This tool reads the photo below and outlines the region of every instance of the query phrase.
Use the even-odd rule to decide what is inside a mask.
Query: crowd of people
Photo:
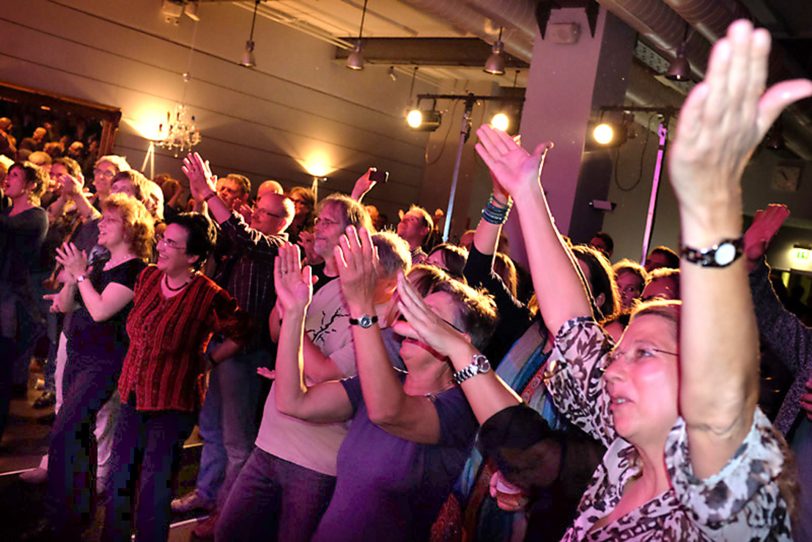
[[[194,534],[223,541],[478,540],[812,540],[812,401],[810,373],[812,331],[780,305],[769,281],[764,251],[789,212],[772,204],[742,233],[741,175],[753,151],[784,106],[812,94],[812,82],[797,79],[765,89],[770,34],[739,20],[713,48],[707,77],[686,99],[670,151],[669,172],[681,215],[681,248],[656,247],[642,264],[625,258],[612,265],[613,239],[599,231],[587,245],[574,244],[557,230],[542,189],[544,161],[552,142],[528,151],[509,136],[486,125],[478,128],[477,152],[491,172],[493,190],[476,228],[457,243],[438,243],[436,217],[414,204],[403,213],[395,230],[384,229],[362,197],[375,187],[367,170],[350,195],[333,194],[317,202],[312,191],[265,180],[255,192],[242,174],[213,175],[207,161],[195,152],[182,160],[191,202],[183,202],[181,183],[167,176],[149,180],[114,154],[97,159],[89,187],[76,160],[60,156],[47,167],[17,160],[3,175],[0,228],[0,435],[7,419],[15,364],[30,361],[29,344],[39,325],[47,327],[57,408],[46,458],[24,478],[47,483],[44,520],[26,538],[80,540],[100,507],[104,517],[101,538],[106,541],[167,541],[172,513],[206,512]],[[759,407],[759,335],[795,378],[772,421]],[[204,443],[194,490],[183,496],[172,493],[184,443],[197,424]],[[527,252],[526,266],[513,261],[502,228],[515,205]]]

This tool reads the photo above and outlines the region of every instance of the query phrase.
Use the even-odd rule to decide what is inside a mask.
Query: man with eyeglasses
[[[204,444],[195,491],[171,502],[175,513],[204,509],[212,512],[208,519],[199,523],[193,532],[200,538],[212,537],[218,510],[222,505],[236,477],[252,450],[257,429],[255,421],[261,390],[257,369],[272,364],[275,349],[267,330],[267,321],[275,300],[273,269],[278,249],[287,239],[285,232],[293,219],[294,207],[290,199],[278,194],[265,194],[258,200],[248,224],[239,212],[242,186],[232,174],[216,181],[208,166],[198,154],[190,154],[184,161],[183,169],[189,180],[192,196],[208,208],[208,214],[219,226],[218,252],[220,256],[213,274],[214,280],[236,299],[241,309],[250,314],[253,333],[244,350],[237,355],[218,364],[212,369],[206,399],[199,418],[200,431]]]

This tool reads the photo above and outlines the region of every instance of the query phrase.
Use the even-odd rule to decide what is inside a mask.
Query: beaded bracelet
[[[482,212],[482,218],[487,222],[496,225],[501,225],[505,223],[512,205],[512,201],[509,199],[504,205],[495,198],[492,193],[489,198],[488,202]]]

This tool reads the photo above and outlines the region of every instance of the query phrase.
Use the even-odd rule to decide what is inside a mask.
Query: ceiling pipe
[[[407,4],[440,19],[465,34],[471,34],[490,44],[495,43],[502,19],[495,20],[478,11],[472,6],[462,3],[458,0],[402,0]],[[516,57],[529,63],[532,55],[535,32],[530,36],[526,35],[520,28],[525,25],[526,21],[521,22],[504,18],[504,26],[503,41],[507,52]],[[530,17],[529,21],[535,25],[535,17]],[[493,4],[498,5],[503,2],[493,0]]]

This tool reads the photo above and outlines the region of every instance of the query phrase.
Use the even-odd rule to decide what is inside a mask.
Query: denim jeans
[[[93,437],[96,415],[115,390],[117,375],[106,369],[96,370],[90,367],[77,371],[68,371],[65,380],[64,401],[52,427],[49,449],[47,493],[45,503],[46,514],[51,524],[58,532],[78,534],[92,520],[95,489],[92,473],[96,463],[96,449]]]
[[[267,351],[257,350],[227,359],[213,367],[210,375],[209,386],[199,420],[200,433],[204,443],[196,486],[197,492],[208,501],[217,503],[218,507],[223,504],[240,470],[247,460],[253,449],[257,431],[255,414],[259,400],[260,384],[256,369],[264,363],[269,355]]]
[[[310,540],[320,520],[327,508],[335,486],[335,477],[325,475],[294,464],[255,448],[248,460],[243,467],[220,513],[216,528],[215,541],[224,542],[236,541],[245,542],[261,541],[306,542]]]
[[[136,485],[138,489],[135,512],[136,542],[165,542],[168,537],[171,513],[170,506],[173,482],[178,470],[183,444],[191,433],[196,420],[196,414],[192,412],[168,411],[141,412],[136,410],[133,401],[129,403],[122,403],[114,434],[110,477],[106,493],[105,520],[101,539],[106,542],[130,542],[133,519],[131,512]]]

